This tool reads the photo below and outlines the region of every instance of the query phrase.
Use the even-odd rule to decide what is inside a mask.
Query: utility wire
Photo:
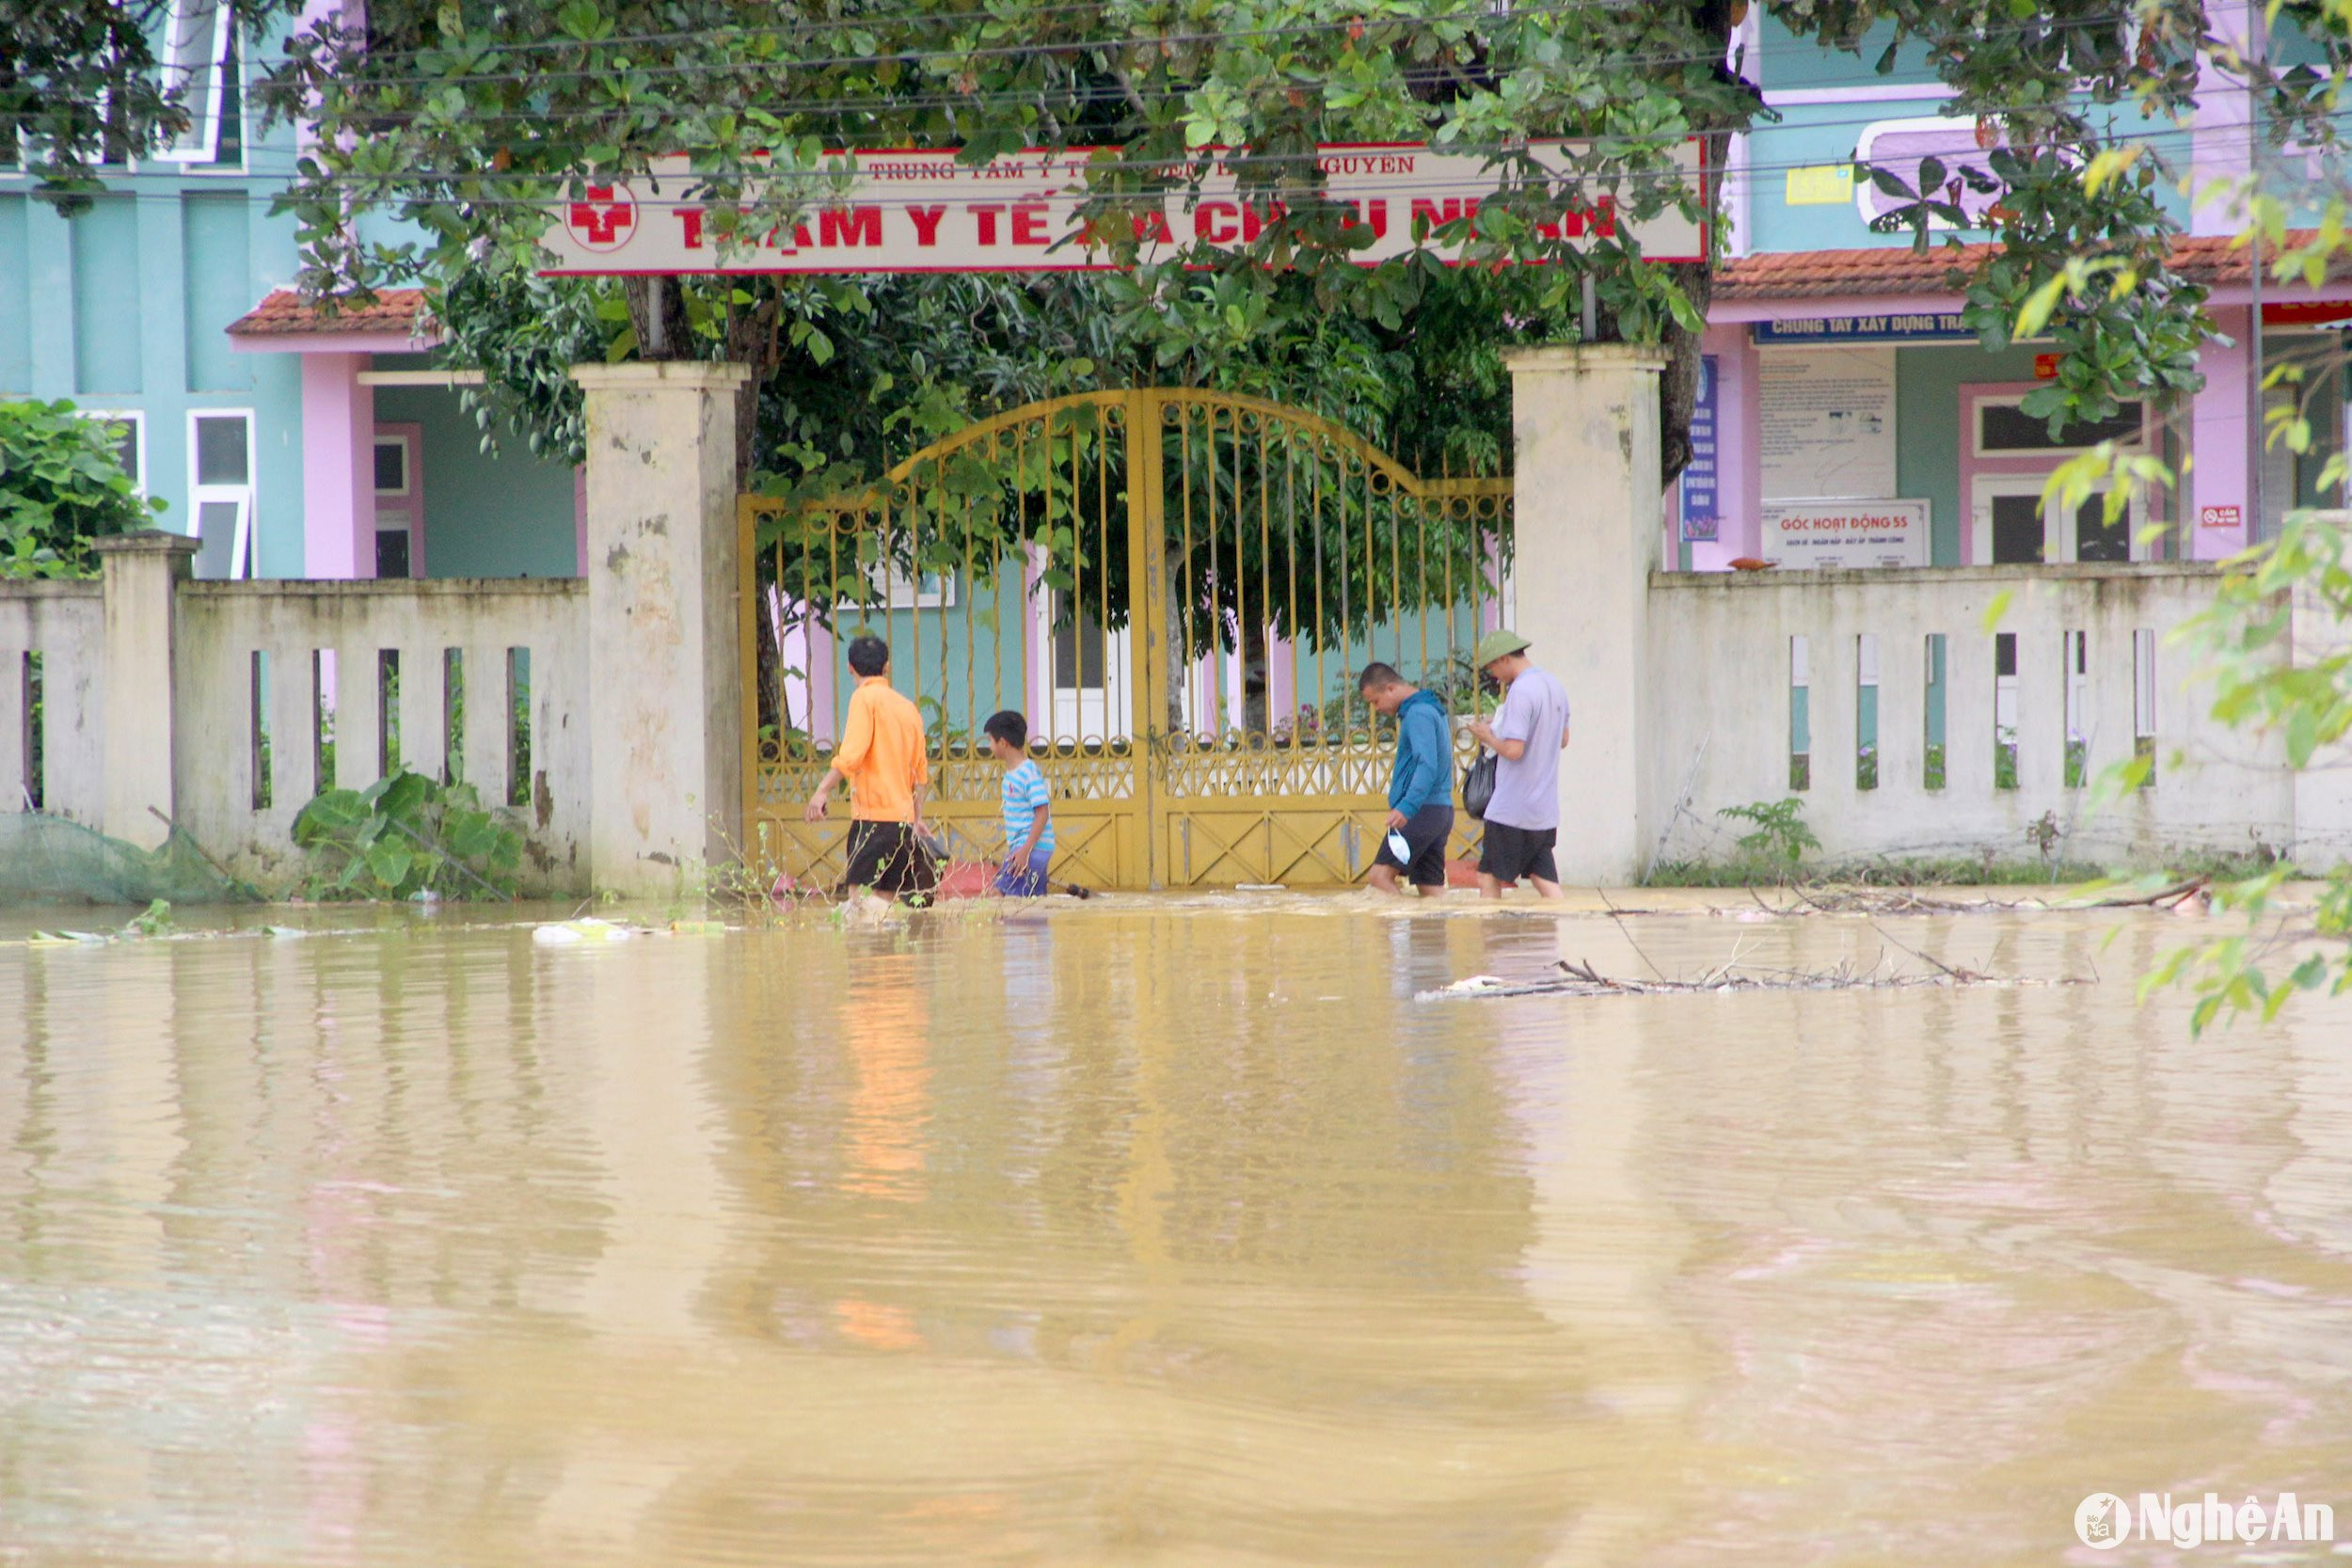
[[[328,170],[316,179],[329,187],[358,191],[390,189],[405,184],[509,186],[523,183],[559,187],[572,184],[656,182],[693,183],[712,177],[696,171],[634,170],[604,176],[581,171],[408,168],[389,170]],[[2207,146],[2252,143],[2262,137],[2258,127],[2235,126],[2204,129],[2169,126],[2106,135],[2103,143],[2147,145],[2195,139]],[[1049,161],[1056,171],[1080,165],[1086,174],[1137,171],[1184,180],[1196,166],[1185,158],[1087,161],[1083,147],[1053,152]],[[1543,182],[1559,187],[1676,182],[1677,173],[1662,169],[1614,174],[1548,170]],[[1497,182],[1487,172],[1421,176],[1383,188],[1406,194],[1495,190]],[[1717,179],[1740,178],[1848,163],[1851,158],[1805,157],[1782,161],[1748,159],[1739,166],[1710,169]],[[1236,169],[1299,165],[1347,155],[1343,151],[1291,154],[1227,153],[1209,166]],[[746,183],[832,183],[840,173],[822,169],[762,170],[752,165],[739,172]],[[1883,122],[1883,117],[1761,127],[1742,134],[1752,137],[1775,132],[1811,131]],[[876,191],[858,193],[859,204],[887,207],[926,204],[939,199],[936,192],[900,196]],[[476,195],[460,198],[469,205],[545,205],[540,198]],[[301,171],[292,164],[276,170],[247,168],[248,176],[296,178]],[[836,149],[828,153],[881,155],[909,149]],[[1170,191],[1142,190],[1134,192],[1085,192],[1091,197],[1171,195]],[[2352,121],[2352,108],[2330,114],[2332,121]],[[1425,144],[1405,144],[1395,151],[1424,151]],[[1365,147],[1367,155],[1378,155],[1380,148]],[[935,155],[953,149],[920,150]],[[1188,181],[1170,190],[1188,189]]]

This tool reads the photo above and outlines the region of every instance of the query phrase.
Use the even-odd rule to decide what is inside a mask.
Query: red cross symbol
[[[634,224],[634,197],[625,184],[587,186],[582,199],[570,202],[566,222],[571,233],[583,248],[596,251],[612,251],[626,243]]]

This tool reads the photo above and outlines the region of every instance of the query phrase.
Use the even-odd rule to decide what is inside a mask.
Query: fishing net
[[[141,905],[159,899],[188,905],[249,900],[256,892],[210,864],[188,837],[175,830],[162,847],[150,850],[106,835],[60,816],[29,812],[0,815],[0,907],[67,903]]]

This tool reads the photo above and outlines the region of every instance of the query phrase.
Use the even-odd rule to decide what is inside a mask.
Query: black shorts
[[[1478,871],[1504,882],[1536,879],[1557,883],[1558,878],[1553,853],[1557,829],[1535,830],[1524,829],[1488,819],[1486,824]]]
[[[842,881],[845,888],[866,887],[888,895],[930,893],[938,885],[937,861],[906,822],[852,821],[847,846],[847,865]]]
[[[1412,885],[1444,887],[1446,880],[1446,850],[1454,824],[1454,809],[1450,803],[1441,802],[1424,806],[1410,816],[1401,831],[1409,849],[1409,861],[1400,862],[1388,844],[1388,831],[1384,826],[1380,832],[1380,846],[1373,862],[1405,873]]]

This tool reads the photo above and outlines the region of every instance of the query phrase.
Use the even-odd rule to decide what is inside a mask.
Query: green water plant
[[[509,897],[522,851],[522,833],[483,804],[471,784],[445,784],[403,769],[361,790],[335,789],[323,792],[305,806],[294,824],[294,840],[311,854],[313,868],[307,891],[323,898],[394,899],[430,894],[452,897]]]
[[[1768,862],[1794,867],[1808,849],[1820,849],[1820,843],[1804,820],[1804,801],[1791,796],[1776,802],[1759,801],[1720,809],[1717,815],[1751,824],[1753,831],[1741,835],[1737,842],[1743,851]]]

